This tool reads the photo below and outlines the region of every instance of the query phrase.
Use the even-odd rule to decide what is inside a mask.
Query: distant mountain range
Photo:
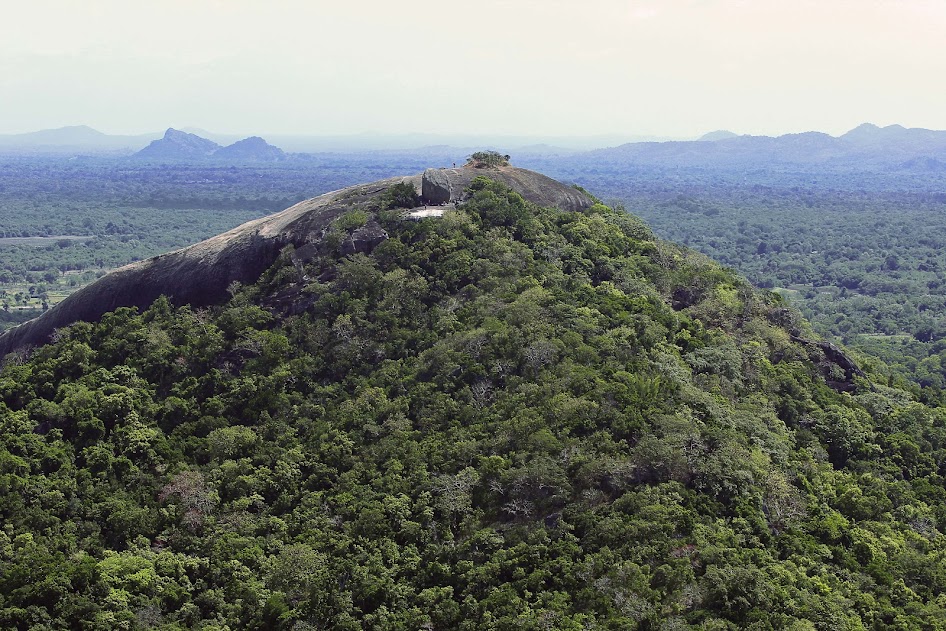
[[[105,151],[134,150],[139,149],[151,141],[161,137],[160,133],[136,135],[114,135],[106,134],[84,125],[79,125],[19,134],[10,134],[0,135],[0,149],[11,150],[37,150],[43,152]]]
[[[20,134],[0,135],[0,151],[20,153],[47,153],[56,154],[91,153],[132,154],[131,158],[151,160],[201,160],[208,159],[241,162],[274,161],[284,159],[287,153],[257,136],[246,138],[214,136],[218,139],[227,138],[231,144],[224,146],[215,141],[193,133],[170,128],[163,134],[123,135],[113,135],[105,134],[87,126],[80,125]]]
[[[710,132],[695,140],[672,140],[625,136],[623,144],[609,144],[616,136],[535,138],[523,136],[445,136],[430,134],[323,136],[274,136],[270,138],[278,147],[257,136],[242,139],[192,128],[184,130],[169,129],[163,134],[107,135],[84,125],[22,134],[0,135],[0,151],[28,153],[106,153],[132,155],[135,159],[170,160],[276,161],[288,157],[287,152],[389,152],[463,155],[482,148],[502,149],[534,167],[559,172],[559,166],[582,169],[614,168],[616,172],[628,167],[685,168],[706,168],[730,170],[789,169],[804,171],[823,169],[834,170],[941,172],[946,168],[946,132],[893,125],[882,127],[866,123],[838,137],[819,132],[788,134],[777,137],[742,135],[724,129]]]
[[[496,135],[447,135],[428,133],[391,134],[364,133],[360,134],[314,136],[308,135],[270,135],[269,140],[286,151],[295,153],[424,150],[438,147],[467,148],[473,151],[487,147],[499,147],[517,154],[561,155],[632,142],[661,142],[675,139],[669,137],[634,135],[563,136],[551,137]],[[83,125],[19,134],[0,135],[0,152],[68,153],[137,152],[151,142],[162,138],[162,132],[137,135],[109,135]],[[241,135],[221,134],[194,127],[184,127],[178,130],[211,141],[223,147],[241,140]]]
[[[818,132],[810,132],[783,135],[779,137],[739,135],[724,131],[709,133],[698,141],[683,141],[656,143],[631,143],[572,156],[569,160],[577,163],[605,165],[758,169],[768,167],[800,167],[865,170],[899,168],[908,169],[935,169],[939,163],[946,162],[946,132],[893,125],[882,127],[866,123],[838,137]]]
[[[173,161],[186,160],[220,160],[242,162],[256,162],[263,161],[270,162],[284,159],[286,155],[282,150],[268,143],[260,137],[249,137],[224,147],[213,141],[191,133],[169,128],[162,138],[152,141],[149,145],[131,156],[136,159],[156,161],[167,160]]]

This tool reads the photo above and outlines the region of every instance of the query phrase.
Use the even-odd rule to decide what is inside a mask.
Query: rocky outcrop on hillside
[[[427,169],[422,176],[422,197],[425,204],[438,205],[461,200],[474,177],[483,176],[499,181],[520,193],[525,199],[543,207],[554,207],[570,211],[580,211],[591,206],[593,202],[588,196],[575,188],[566,186],[559,182],[540,173],[524,169],[508,166],[484,169],[467,166],[462,168],[442,169]]]
[[[227,288],[232,282],[251,283],[273,264],[283,248],[292,244],[299,253],[316,253],[333,220],[353,209],[366,206],[398,182],[410,182],[417,188],[431,186],[426,181],[436,182],[455,199],[476,175],[485,175],[502,182],[537,204],[575,211],[589,207],[593,202],[581,192],[535,172],[511,167],[492,170],[466,168],[446,170],[446,178],[427,177],[434,169],[422,175],[397,177],[335,191],[300,203],[276,214],[246,223],[232,230],[189,247],[119,268],[73,294],[39,317],[0,335],[0,357],[17,349],[45,343],[55,330],[78,321],[96,321],[105,313],[123,306],[145,308],[161,295],[167,296],[174,304],[200,306],[219,303],[227,297]],[[388,236],[372,217],[365,225],[356,229],[338,246],[343,254],[370,251]]]
[[[202,159],[211,155],[221,147],[212,141],[193,134],[169,128],[162,139],[153,141],[146,147],[134,155],[135,158],[153,160],[177,160]]]
[[[285,159],[285,153],[279,148],[270,144],[260,137],[255,136],[244,139],[215,151],[212,156],[215,159],[239,161],[261,161],[270,162]]]
[[[809,356],[813,363],[819,367],[827,384],[839,392],[854,392],[857,388],[856,378],[865,379],[866,375],[848,354],[835,344],[829,341],[808,339],[792,334],[791,339],[802,344],[809,349]]]
[[[266,142],[263,138],[256,136],[246,138],[224,147],[210,140],[197,135],[169,128],[163,138],[154,141],[132,157],[136,159],[156,161],[192,161],[215,160],[231,162],[270,162],[285,159],[286,155],[281,149]]]

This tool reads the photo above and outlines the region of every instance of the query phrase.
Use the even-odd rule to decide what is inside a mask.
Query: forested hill
[[[567,211],[537,206],[497,181],[475,177],[460,205],[434,218],[406,220],[404,209],[419,204],[412,181],[391,182],[332,218],[316,246],[302,252],[289,243],[257,280],[232,284],[221,304],[195,309],[160,298],[142,312],[127,307],[57,331],[51,344],[7,357],[0,381],[0,628],[538,629],[937,629],[946,627],[946,488],[946,410],[923,405],[861,373],[838,348],[815,340],[806,323],[775,294],[759,291],[703,256],[659,240],[635,217],[597,204]],[[355,232],[375,222],[388,238],[354,253],[347,246]]]
[[[819,132],[805,132],[774,137],[745,135],[741,136],[726,132],[714,132],[697,141],[630,143],[574,156],[575,164],[614,164],[687,168],[735,169],[750,170],[769,169],[774,171],[790,168],[813,172],[826,171],[900,170],[926,172],[943,168],[942,160],[946,158],[946,132],[893,125],[881,128],[871,124],[864,124],[838,137]]]

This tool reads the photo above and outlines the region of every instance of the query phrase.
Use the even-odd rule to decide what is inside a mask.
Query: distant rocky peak
[[[270,146],[266,140],[261,137],[257,136],[253,136],[237,141],[245,146]]]
[[[881,128],[874,124],[865,122],[853,129],[848,132],[844,135],[861,134],[872,133],[880,130]]]
[[[219,147],[219,145],[213,141],[194,134],[172,128],[169,128],[165,133],[163,139],[168,141],[192,143],[197,145],[206,146]]]
[[[858,142],[868,142],[898,137],[908,130],[906,128],[898,124],[881,127],[871,123],[864,123],[842,135],[841,138],[846,140]]]
[[[731,139],[740,137],[738,136],[740,135],[728,130],[717,130],[705,134],[698,139],[701,141],[710,141],[708,142]]]
[[[211,140],[169,127],[161,139],[154,141],[135,155],[139,158],[150,159],[167,159],[171,160],[203,158],[212,155],[220,146]]]
[[[285,154],[281,149],[270,144],[264,139],[258,136],[252,136],[216,150],[213,155],[214,159],[252,161],[273,161],[285,158]]]

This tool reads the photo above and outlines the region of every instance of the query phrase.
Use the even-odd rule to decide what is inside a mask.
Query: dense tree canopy
[[[468,157],[467,164],[479,168],[506,166],[509,164],[510,156],[494,150],[484,150],[475,152]]]
[[[368,254],[341,255],[330,243],[302,267],[291,249],[253,286],[235,287],[232,299],[215,309],[197,311],[160,300],[143,313],[120,308],[96,324],[77,323],[31,354],[8,358],[0,377],[0,624],[3,628],[568,629],[938,629],[946,627],[946,489],[946,410],[917,404],[908,393],[848,375],[810,343],[811,332],[777,295],[760,291],[702,256],[655,239],[638,219],[598,204],[583,214],[537,208],[497,183],[477,178],[469,201],[439,218],[407,223],[379,203],[352,209],[354,219],[377,215],[391,237]],[[343,232],[360,223],[342,216],[333,230]]]
[[[645,220],[661,238],[685,244],[738,271],[758,286],[777,290],[801,311],[819,333],[843,341],[847,346],[885,361],[884,369],[904,387],[921,386],[925,400],[944,402],[946,387],[946,323],[941,316],[946,308],[942,288],[946,286],[946,248],[942,235],[946,229],[946,200],[941,173],[874,172],[825,169],[812,173],[763,165],[754,170],[700,169],[661,169],[612,165],[598,159],[593,168],[575,169],[564,160],[528,161],[528,165],[580,183],[606,199],[615,199]]]

